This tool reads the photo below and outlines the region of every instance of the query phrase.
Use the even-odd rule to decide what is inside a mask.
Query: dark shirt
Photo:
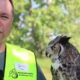
[[[38,80],[46,80],[46,79],[43,74],[39,66],[40,65],[37,65],[38,73],[37,71],[38,75],[37,78],[38,76]]]
[[[4,71],[0,70],[0,80],[3,80],[3,72]]]
[[[3,78],[4,72],[3,74],[4,70],[3,72],[4,66],[4,64],[5,52],[1,53],[0,54],[0,80],[3,80]]]

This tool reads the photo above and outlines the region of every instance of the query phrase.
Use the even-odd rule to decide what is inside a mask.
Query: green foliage
[[[72,36],[71,42],[79,49],[80,46],[79,41],[80,39],[79,38],[80,28],[79,30],[80,23],[80,19],[79,15],[80,17],[79,11],[80,13],[80,1],[78,0],[47,0],[47,2],[44,2],[44,0],[34,0],[36,4],[37,5],[39,5],[35,8],[31,7],[33,6],[31,0],[19,0],[20,2],[20,3],[16,0],[14,0],[15,8],[15,14],[14,18],[13,29],[9,38],[8,37],[8,42],[20,45],[22,47],[29,49],[33,51],[38,55],[42,55],[45,51],[45,49],[50,39],[53,39],[50,37],[55,37],[57,35],[61,34],[65,34],[69,36]]]

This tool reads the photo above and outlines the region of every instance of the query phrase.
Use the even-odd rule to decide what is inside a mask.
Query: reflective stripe
[[[6,57],[6,62],[5,69],[4,80],[15,80],[13,79],[20,80],[37,80],[37,75],[36,62],[35,57],[33,52],[32,54],[32,52],[25,49],[21,48],[20,47],[8,44],[7,43],[6,50],[6,54],[7,52]]]

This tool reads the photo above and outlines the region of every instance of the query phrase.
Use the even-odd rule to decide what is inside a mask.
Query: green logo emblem
[[[13,69],[9,72],[9,76],[15,79],[18,78],[18,74],[16,70],[14,69]]]

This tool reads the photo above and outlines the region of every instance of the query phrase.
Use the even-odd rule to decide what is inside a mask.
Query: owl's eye
[[[56,48],[56,46],[54,45],[52,46],[51,47],[52,50]]]
[[[53,46],[53,48],[56,48],[56,46]]]

